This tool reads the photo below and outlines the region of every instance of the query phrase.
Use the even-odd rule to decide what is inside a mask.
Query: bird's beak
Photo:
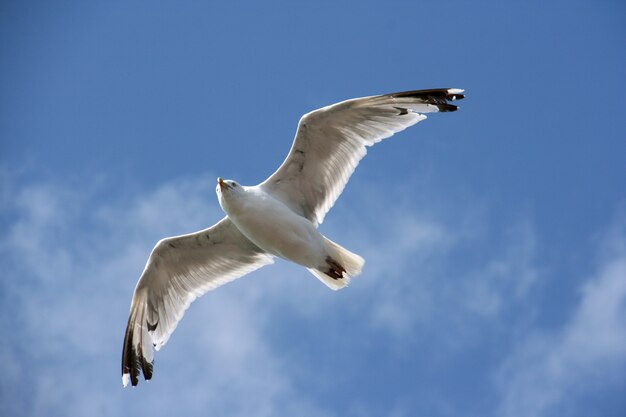
[[[218,183],[221,189],[228,189],[231,187],[228,184],[223,181],[221,177],[218,177]]]

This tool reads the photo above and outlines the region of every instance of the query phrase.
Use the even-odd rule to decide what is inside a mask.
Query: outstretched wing
[[[456,111],[457,107],[447,102],[464,98],[462,89],[435,89],[402,92],[348,100],[310,112],[301,118],[292,147],[286,159],[276,172],[261,184],[264,189],[287,205],[293,210],[316,224],[322,223],[324,217],[343,190],[349,178],[360,161],[366,155],[366,148],[426,118],[423,113]]]
[[[134,387],[138,382],[138,376],[142,371],[146,380],[151,379],[153,367],[153,346],[158,349],[166,343],[185,311],[193,300],[208,291],[273,262],[273,257],[263,251],[247,239],[228,218],[225,218],[210,228],[196,233],[163,239],[156,245],[136,286],[131,305],[129,318],[124,341],[122,360],[122,376],[124,387],[130,381]]]

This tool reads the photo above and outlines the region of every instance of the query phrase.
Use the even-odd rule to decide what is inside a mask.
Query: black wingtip
[[[399,98],[419,98],[426,99],[433,98],[449,100],[460,100],[464,98],[463,90],[459,89],[449,88],[437,88],[439,89],[416,90],[405,91],[392,93],[388,95]]]
[[[437,106],[440,112],[453,112],[458,110],[458,106],[449,104],[447,103],[436,103],[435,105]]]
[[[122,365],[121,369],[123,378],[127,374],[132,386],[137,386],[139,381],[139,376],[142,372],[145,380],[150,380],[153,375],[153,362],[148,362],[143,356],[141,352],[142,349],[141,342],[137,348],[133,345],[134,325],[134,318],[131,313],[127,326],[124,340],[122,356]],[[151,330],[156,329],[157,324],[153,325]]]
[[[133,336],[133,315],[131,314],[128,321],[124,340],[122,356],[122,376],[129,375],[132,386],[136,386],[138,384],[139,364],[136,350],[132,344]]]
[[[388,96],[396,98],[415,98],[429,104],[436,105],[440,112],[452,112],[458,110],[458,106],[448,103],[450,101],[464,100],[465,96],[462,89],[445,88],[447,89],[439,89],[417,90],[406,91],[388,94]]]
[[[141,361],[141,367],[144,377],[146,381],[151,379],[153,374],[153,363],[151,362],[146,361],[142,356]]]

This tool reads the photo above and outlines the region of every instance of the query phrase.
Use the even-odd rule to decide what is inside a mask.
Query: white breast
[[[247,189],[237,193],[225,193],[222,198],[223,202],[222,207],[231,220],[248,239],[267,252],[307,267],[316,267],[322,264],[326,257],[324,238],[309,220],[297,214],[284,204],[266,193],[262,189],[255,187],[246,187]]]

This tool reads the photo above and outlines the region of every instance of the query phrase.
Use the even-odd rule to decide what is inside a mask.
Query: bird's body
[[[307,219],[295,213],[283,203],[267,193],[259,186],[246,187],[238,186],[223,191],[218,183],[217,192],[220,204],[227,216],[248,239],[266,252],[309,268],[314,268],[322,265],[326,257],[325,250],[324,238],[317,230],[314,224]]]
[[[330,288],[336,290],[346,287],[352,277],[359,274],[364,264],[364,259],[319,234],[317,228],[344,188],[350,176],[370,146],[426,118],[424,113],[456,111],[457,107],[447,102],[464,98],[461,89],[434,89],[409,91],[348,100],[310,112],[301,118],[291,150],[282,165],[264,182],[255,186],[241,186],[234,181],[218,178],[217,195],[226,217],[208,229],[159,241],[152,251],[134,292],[124,342],[122,357],[123,384],[137,385],[140,372],[149,380],[153,371],[153,346],[157,350],[165,344],[191,302],[208,291],[273,262],[274,257],[280,257],[303,266]]]

